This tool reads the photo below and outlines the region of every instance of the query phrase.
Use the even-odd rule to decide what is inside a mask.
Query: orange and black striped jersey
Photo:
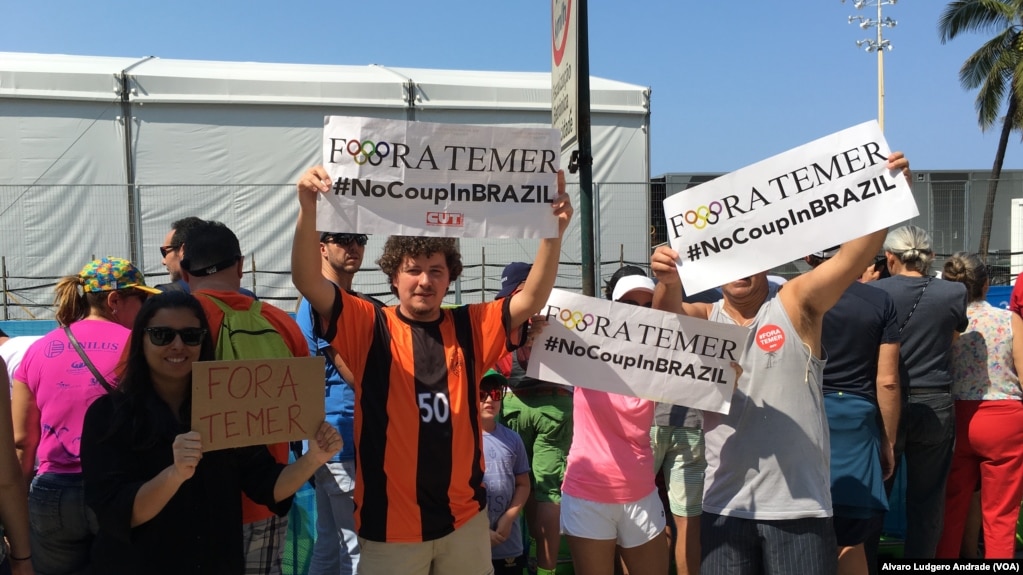
[[[354,374],[357,470],[355,489],[357,531],[362,538],[382,542],[419,542],[442,538],[478,514],[485,507],[478,394],[478,381],[510,348],[508,299],[441,310],[441,318],[431,322],[414,321],[402,316],[397,307],[381,308],[339,289],[324,335]]]

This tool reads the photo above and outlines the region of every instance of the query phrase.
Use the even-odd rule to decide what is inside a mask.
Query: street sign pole
[[[590,120],[590,102],[588,48],[588,21],[586,0],[552,0],[552,125],[561,131],[562,153],[577,144],[579,149],[572,153],[568,168],[571,173],[579,173],[580,192],[578,209],[580,221],[582,280],[583,294],[590,296],[596,295],[597,274],[594,259],[594,224],[592,184],[592,154]]]

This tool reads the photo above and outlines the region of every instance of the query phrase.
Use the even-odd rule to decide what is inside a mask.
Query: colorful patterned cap
[[[160,290],[146,286],[143,274],[135,266],[125,259],[114,257],[107,257],[100,259],[94,260],[83,267],[78,276],[86,293],[113,291],[122,289],[133,288],[152,294],[159,294]]]

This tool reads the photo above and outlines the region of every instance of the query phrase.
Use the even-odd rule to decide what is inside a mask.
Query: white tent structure
[[[95,57],[0,52],[0,254],[3,258],[4,315],[1,319],[48,315],[40,306],[51,302],[54,278],[73,273],[94,256],[115,255],[135,260],[155,284],[165,279],[158,248],[172,221],[190,215],[226,222],[238,235],[254,272],[245,276],[261,297],[290,311],[295,293],[288,276],[291,239],[296,209],[293,184],[306,168],[318,163],[324,115],[357,115],[422,121],[540,127],[550,125],[550,77],[548,73],[479,72],[362,66],[335,66]],[[618,239],[602,242],[598,249],[630,261],[647,261],[649,253],[649,88],[592,77],[591,84],[594,181],[643,184],[635,193],[602,194],[599,200],[599,229],[612,230]],[[512,260],[531,260],[537,243],[530,240],[462,240],[466,272],[450,302],[489,299],[499,287],[500,266]],[[379,272],[367,271],[356,276],[356,288],[371,293],[387,293],[386,279]],[[576,264],[581,256],[577,222],[567,235],[561,261]],[[581,285],[579,269],[564,265],[559,287],[574,289]],[[384,238],[372,238],[363,268],[372,267]]]

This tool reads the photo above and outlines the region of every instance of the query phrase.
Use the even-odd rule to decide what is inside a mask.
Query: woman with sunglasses
[[[95,572],[112,575],[142,573],[243,574],[241,492],[281,515],[288,512],[294,492],[342,447],[339,433],[325,421],[309,443],[309,452],[288,466],[277,463],[264,446],[227,449],[203,453],[199,434],[190,430],[192,363],[215,358],[207,321],[199,302],[187,293],[171,292],[150,298],[139,313],[132,330],[126,361],[118,390],[97,400],[87,411],[81,447],[86,500],[100,520],[93,565]]]
[[[38,468],[29,492],[32,558],[35,572],[46,575],[74,574],[87,570],[90,563],[90,550],[97,527],[95,517],[85,505],[79,455],[83,419],[89,404],[117,383],[114,370],[121,357],[132,324],[145,298],[156,290],[145,285],[143,274],[127,260],[112,257],[95,260],[84,266],[78,274],[61,278],[56,287],[56,320],[60,326],[33,344],[27,351],[15,373],[12,392],[12,414],[15,442],[25,478],[32,477],[34,464],[38,459]]]

